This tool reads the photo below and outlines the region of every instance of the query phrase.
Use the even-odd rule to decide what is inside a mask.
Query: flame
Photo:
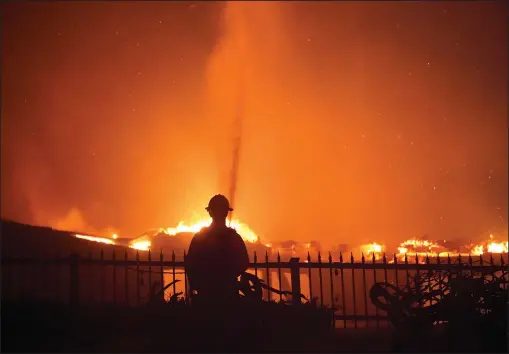
[[[509,242],[506,241],[505,243],[501,242],[500,243],[494,242],[489,243],[488,246],[488,253],[508,253],[508,248]]]
[[[414,239],[408,239],[400,244],[395,255],[398,260],[402,261],[411,257],[419,257],[421,263],[425,261],[426,257],[469,256],[479,256],[485,253],[492,253],[497,254],[508,253],[509,241],[496,241],[494,234],[489,234],[489,240],[474,245],[474,244],[464,246],[469,252],[460,253],[446,249],[435,242],[427,240]],[[174,236],[180,233],[197,233],[203,228],[210,226],[211,220],[202,219],[192,224],[188,225],[181,221],[176,227],[162,228],[159,231],[170,236]],[[246,224],[234,219],[230,225],[246,242],[255,243],[259,241],[258,237]],[[374,242],[367,244],[361,245],[360,250],[369,259],[374,256],[375,260],[380,260],[385,250],[385,245]],[[118,234],[112,234],[110,238],[79,234],[75,234],[75,237],[89,241],[115,245],[118,238]],[[145,238],[133,241],[128,246],[136,250],[147,251],[151,248],[151,241]],[[303,244],[307,250],[312,246],[310,242]],[[266,243],[265,247],[272,248],[272,243]],[[296,253],[295,246],[292,245],[292,252]],[[393,263],[394,259],[388,262]]]
[[[435,253],[434,249],[441,247],[439,245],[431,241],[425,240],[409,239],[400,244],[398,248],[398,253],[401,254],[408,253],[408,249],[411,248],[415,250],[419,248],[424,249],[424,253]]]
[[[211,220],[202,219],[190,225],[185,224],[183,221],[180,221],[176,227],[172,227],[160,229],[160,233],[161,232],[170,236],[174,236],[180,233],[197,233],[203,228],[210,226]],[[245,224],[235,219],[230,222],[230,227],[236,230],[239,234],[246,242],[255,243],[259,240],[258,236]],[[142,240],[137,240],[132,243],[128,246],[134,249],[145,251],[149,250],[151,246],[151,241],[144,239]]]
[[[474,255],[481,255],[485,253],[485,249],[489,253],[494,253],[499,254],[504,253],[508,253],[508,247],[509,241],[502,242],[494,241],[494,235],[490,233],[489,237],[489,241],[484,242],[473,246],[471,253]]]
[[[377,243],[371,243],[369,244],[365,244],[360,246],[360,247],[362,254],[366,254],[370,258],[372,258],[374,254],[375,260],[379,260],[383,251],[383,246]]]
[[[484,245],[477,245],[472,248],[472,254],[475,255],[482,255],[484,252]]]
[[[129,247],[134,249],[143,251],[147,251],[149,250],[151,246],[151,242],[149,241],[135,241],[129,245]]]
[[[75,234],[75,237],[82,239],[84,239],[90,241],[114,245],[116,244],[114,240],[107,238],[91,236],[87,235]]]
[[[197,233],[203,228],[210,226],[211,220],[202,219],[195,223],[191,225],[186,225],[182,220],[178,223],[177,227],[173,228],[169,228],[163,229],[166,233],[173,236],[179,233]],[[244,240],[251,243],[256,243],[258,240],[258,236],[245,224],[235,219],[231,221],[230,226],[231,228],[235,229]]]
[[[160,231],[169,235],[170,236],[174,236],[180,233],[198,233],[202,228],[210,226],[212,220],[200,220],[192,225],[187,225],[181,220],[176,227],[170,228],[160,229]],[[230,227],[236,230],[239,234],[246,242],[255,243],[259,240],[258,236],[245,224],[235,219],[230,223]],[[118,234],[113,234],[110,238],[91,236],[89,235],[75,234],[75,237],[91,241],[96,242],[114,245],[116,244],[115,240],[118,238]],[[137,240],[129,244],[129,247],[137,250],[148,251],[151,246],[151,241],[144,239],[142,240]]]
[[[470,252],[451,252],[445,249],[436,243],[431,241],[425,240],[410,239],[400,244],[397,255],[398,259],[403,260],[407,257],[411,256],[422,257],[421,262],[424,262],[424,257],[445,257],[450,256],[454,257],[459,256],[479,256],[485,253],[495,253],[497,254],[508,253],[508,241],[500,242],[494,240],[494,234],[489,234],[489,240],[475,245],[469,245],[465,246]]]
[[[447,250],[435,242],[427,240],[422,240],[413,238],[405,241],[401,243],[397,250],[396,257],[401,261],[403,261],[410,256],[414,257],[421,258],[420,263],[424,262],[426,257],[438,257],[447,256],[448,253]],[[395,261],[392,259],[391,263]]]

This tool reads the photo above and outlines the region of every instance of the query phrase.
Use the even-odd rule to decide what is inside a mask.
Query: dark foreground
[[[330,342],[332,333],[325,320],[301,313],[285,312],[282,317],[278,310],[270,309],[271,317],[270,323],[257,323],[260,315],[259,311],[254,312],[244,308],[239,308],[233,313],[210,311],[197,311],[187,307],[172,309],[165,307],[142,308],[94,307],[75,309],[59,306],[13,305],[2,303],[2,351],[17,352],[175,352],[236,351],[244,352],[263,351],[288,351],[303,350],[317,351],[316,340],[323,347],[320,351],[328,351],[325,346],[333,347]],[[313,323],[313,328],[309,328],[306,323]],[[302,325],[294,325],[298,321],[302,321]]]
[[[463,345],[456,345],[439,330],[425,337],[408,339],[388,329],[342,329],[332,330],[320,325],[315,319],[289,316],[285,319],[276,314],[270,319],[270,323],[254,326],[255,319],[244,309],[232,315],[228,330],[223,329],[226,316],[192,312],[188,307],[181,312],[175,311],[168,317],[168,310],[159,308],[128,309],[124,308],[99,307],[76,310],[60,306],[12,305],[2,303],[2,321],[1,325],[2,351],[7,352],[209,352],[217,351],[236,352],[389,352],[400,351],[429,352],[478,351],[485,347],[485,352],[505,352],[507,348],[500,340],[498,345],[484,343],[470,335],[462,337]]]

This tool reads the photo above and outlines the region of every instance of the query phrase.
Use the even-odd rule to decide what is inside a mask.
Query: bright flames
[[[186,225],[181,221],[175,228],[168,228],[164,230],[170,235],[175,235],[179,233],[189,232],[196,233],[202,229],[202,228],[210,226],[212,220],[201,220],[196,223],[190,226]],[[247,225],[240,222],[240,221],[233,219],[230,224],[230,227],[236,230],[243,239],[248,242],[253,243],[258,242],[258,237]]]
[[[427,240],[411,239],[402,242],[398,248],[398,251],[395,255],[399,261],[404,261],[406,257],[410,261],[409,257],[420,257],[422,262],[427,257],[445,257],[449,256],[454,257],[461,255],[462,256],[479,256],[485,253],[490,253],[497,254],[508,253],[508,241],[500,242],[494,240],[494,236],[491,233],[488,241],[482,242],[476,245],[465,245],[467,252],[454,252],[449,250],[435,242]],[[370,255],[374,255],[376,260],[382,259],[384,247],[376,243],[361,245],[361,249],[364,254]]]
[[[383,246],[377,243],[371,243],[369,244],[361,245],[360,250],[361,248],[362,255],[366,255],[368,259],[372,259],[373,255],[375,257],[375,261],[381,259],[383,251]]]
[[[149,241],[135,241],[129,245],[129,247],[134,249],[143,251],[147,251],[149,250],[151,246],[151,242]]]
[[[86,235],[76,234],[75,237],[82,239],[84,239],[90,241],[97,242],[114,245],[115,243],[116,242],[112,239],[105,238],[92,236]],[[117,237],[113,237],[114,239]],[[112,235],[115,236],[117,235]]]
[[[459,255],[466,256],[478,256],[487,253],[497,254],[508,253],[508,241],[497,241],[493,234],[489,234],[489,240],[475,245],[468,245],[464,246],[466,252],[458,252],[449,250],[435,242],[429,240],[409,239],[401,243],[397,249],[396,258],[400,261],[405,261],[405,255],[410,262],[412,257],[419,257],[423,262],[426,257],[445,257],[449,256],[454,257]],[[188,225],[181,221],[176,227],[165,228],[161,228],[160,232],[170,236],[174,236],[180,233],[196,233],[202,229],[209,226],[212,221],[203,219],[193,224]],[[360,246],[361,254],[365,256],[367,261],[371,260],[374,257],[376,261],[382,259],[386,247],[378,243],[374,242]],[[255,243],[259,241],[258,236],[245,224],[237,220],[233,220],[230,225],[237,231],[246,242]],[[104,237],[98,237],[87,235],[75,234],[75,237],[86,240],[113,245],[117,244],[118,234],[113,234],[110,238]],[[137,250],[148,251],[151,246],[150,240],[145,239],[141,239],[130,243],[129,247]],[[306,243],[304,248],[309,249],[312,244]],[[272,243],[266,243],[265,246],[271,248]],[[394,262],[391,256],[388,262]]]
[[[494,237],[491,233],[490,236],[490,240],[487,242],[476,245],[472,248],[472,254],[479,255],[481,255],[485,253],[485,252],[490,253],[508,253],[508,246],[509,242],[508,241],[502,242],[498,242],[494,241]]]
[[[176,227],[170,228],[162,228],[161,232],[170,236],[174,236],[180,233],[196,233],[202,229],[202,228],[210,226],[211,220],[199,220],[198,222],[188,225],[181,221]],[[258,241],[258,236],[245,224],[235,219],[230,224],[230,226],[237,231],[246,242],[254,243]],[[118,235],[114,234],[109,238],[86,235],[76,234],[76,238],[84,239],[91,241],[113,245],[117,244]],[[133,241],[129,246],[131,248],[144,251],[148,251],[151,246],[151,242],[148,240]]]
[[[172,228],[161,229],[161,232],[169,235],[170,236],[174,236],[180,233],[197,233],[203,228],[210,226],[212,220],[201,220],[191,225],[186,225],[182,220],[176,227]],[[246,225],[235,219],[231,221],[230,226],[237,231],[242,238],[247,242],[254,243],[258,241],[258,236]],[[136,242],[131,243],[129,247],[139,250],[148,251],[151,246],[151,242],[147,240],[134,241]]]

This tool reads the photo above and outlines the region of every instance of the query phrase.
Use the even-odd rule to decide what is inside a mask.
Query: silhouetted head
[[[229,212],[234,210],[230,206],[228,199],[223,195],[219,194],[212,197],[209,202],[208,206],[206,208],[213,220],[222,219],[226,219]]]

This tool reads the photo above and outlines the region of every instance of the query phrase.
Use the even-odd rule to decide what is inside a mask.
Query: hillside
[[[8,258],[27,257],[40,259],[45,258],[65,257],[73,253],[78,254],[83,257],[88,257],[91,253],[94,258],[99,258],[101,250],[103,250],[105,259],[111,259],[114,251],[117,259],[124,259],[126,250],[129,259],[135,259],[136,255],[136,250],[124,247],[88,241],[74,237],[75,232],[56,230],[48,227],[44,227],[28,225],[6,220],[1,220],[1,254],[3,259]],[[147,252],[139,252],[140,259],[146,259],[148,255]],[[159,259],[159,253],[153,257]]]

